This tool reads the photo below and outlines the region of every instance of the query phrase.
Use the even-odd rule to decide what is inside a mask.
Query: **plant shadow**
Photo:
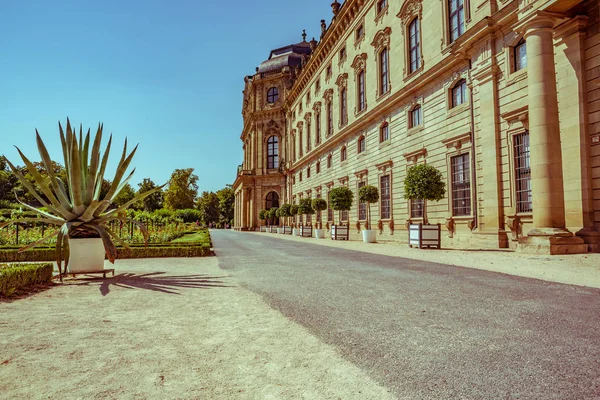
[[[165,276],[166,272],[153,272],[144,274],[128,273],[122,273],[113,277],[101,278],[94,277],[88,278],[79,278],[72,284],[86,286],[99,284],[100,293],[104,296],[109,294],[112,286],[127,289],[141,289],[155,291],[170,294],[180,295],[180,289],[204,289],[234,287],[226,285],[221,279],[228,276],[210,276],[198,274],[192,275],[179,275],[175,276],[169,275]]]

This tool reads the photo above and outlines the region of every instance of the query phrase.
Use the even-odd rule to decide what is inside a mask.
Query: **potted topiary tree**
[[[375,186],[367,185],[359,188],[359,201],[362,203],[367,203],[368,209],[368,217],[365,229],[362,230],[363,242],[368,243],[372,243],[376,242],[376,230],[372,229],[371,211],[370,206],[372,203],[376,203],[379,199],[379,195],[378,190]]]
[[[264,209],[259,212],[259,219],[265,223],[265,225],[269,217],[269,211]],[[260,231],[263,232],[267,232],[267,228],[264,224],[260,227]]]
[[[412,200],[419,199],[423,199],[423,223],[415,224],[409,223],[409,246],[416,246],[419,248],[428,247],[435,247],[439,249],[441,244],[441,228],[440,224],[429,224],[427,216],[427,201],[439,201],[444,198],[446,191],[445,185],[441,172],[431,165],[424,164],[410,167],[404,182],[404,198]]]
[[[298,214],[299,206],[295,204],[292,204],[290,208],[290,213],[294,220],[293,219],[292,225],[293,229],[292,230],[292,235],[294,236],[298,236],[299,232],[299,227],[298,229],[297,225],[295,221],[295,218]]]
[[[101,150],[103,130],[103,125],[99,124],[95,135],[90,137],[90,131],[85,135],[80,127],[79,137],[67,118],[66,135],[59,122],[60,136],[66,173],[66,183],[54,172],[53,162],[42,139],[36,130],[37,147],[41,157],[41,162],[47,171],[47,175],[42,175],[33,163],[17,148],[28,172],[43,195],[38,194],[33,184],[7,159],[7,163],[20,182],[41,205],[43,209],[33,207],[21,201],[17,195],[17,200],[22,206],[39,214],[41,218],[23,218],[6,222],[2,227],[12,223],[29,222],[40,222],[60,226],[58,230],[21,249],[23,251],[44,243],[56,237],[56,255],[60,278],[67,272],[80,273],[104,272],[104,263],[105,255],[112,264],[117,257],[117,250],[113,240],[127,248],[130,247],[109,228],[109,223],[116,220],[133,223],[139,227],[147,244],[148,233],[144,224],[126,217],[127,208],[162,189],[164,185],[139,194],[120,206],[109,210],[115,199],[131,178],[135,169],[126,176],[126,172],[137,149],[137,145],[128,155],[126,139],[123,152],[108,192],[102,194],[102,186],[113,136],[109,139],[104,155]],[[61,265],[65,260],[64,271]]]
[[[298,213],[302,215],[306,215],[306,216],[315,214],[312,208],[312,203],[310,198],[300,199]],[[305,237],[312,237],[312,224],[303,224],[300,228],[300,236]]]
[[[341,211],[350,211],[353,200],[353,194],[351,190],[344,186],[333,188],[330,192],[330,205],[332,209],[338,211],[340,220],[339,225],[332,225],[331,232],[332,240],[349,240],[349,227],[342,224],[341,219]]]
[[[312,208],[315,212],[319,213],[327,209],[327,203],[324,199],[320,198],[315,198],[317,199],[312,200]],[[325,238],[325,231],[326,230],[322,229],[322,225],[321,221],[318,221],[318,227],[315,232],[315,237],[319,239],[320,238]]]
[[[269,211],[270,222],[269,231],[271,233],[277,233],[277,215],[278,207],[272,207]]]
[[[288,218],[292,216],[291,213],[291,205],[289,204],[283,204],[279,210],[280,216],[280,217],[284,219],[283,226],[281,233],[284,234],[292,234],[292,228],[289,224],[288,226],[289,221]]]

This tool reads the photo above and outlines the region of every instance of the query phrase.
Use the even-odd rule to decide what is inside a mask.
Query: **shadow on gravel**
[[[205,275],[195,275],[163,276],[166,272],[155,272],[144,274],[124,273],[108,278],[83,278],[79,279],[72,284],[85,286],[94,285],[99,285],[99,289],[102,296],[109,295],[111,286],[129,289],[141,289],[155,291],[170,294],[180,295],[179,289],[183,288],[204,289],[223,287],[232,287],[219,280],[228,276],[221,276],[213,277]]]

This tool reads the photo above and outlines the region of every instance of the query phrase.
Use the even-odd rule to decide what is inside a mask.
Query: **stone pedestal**
[[[517,248],[517,252],[546,255],[576,254],[587,253],[588,249],[588,244],[586,244],[582,238],[574,236],[569,232],[563,232],[545,235],[537,234],[532,235],[530,231],[527,236],[519,238],[519,244]]]

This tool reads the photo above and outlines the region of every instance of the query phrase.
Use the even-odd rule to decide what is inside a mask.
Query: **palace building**
[[[330,209],[303,223],[321,221],[324,227],[341,222],[351,227],[351,239],[357,239],[367,220],[366,205],[358,203],[358,189],[365,184],[379,188],[380,202],[371,205],[372,226],[378,230],[377,240],[408,242],[407,224],[423,220],[423,201],[404,199],[403,182],[408,168],[417,164],[431,164],[443,173],[446,183],[446,197],[438,202],[426,202],[428,222],[442,224],[442,247],[509,248],[547,254],[600,252],[600,3],[595,0],[347,0],[342,4],[332,3],[333,17],[329,24],[322,20],[319,40],[306,41],[273,50],[252,76],[245,77],[242,141],[245,155],[235,181],[235,229],[256,230],[261,224],[258,211],[305,198],[327,197],[331,188],[347,185],[356,196],[351,211],[339,214]]]

